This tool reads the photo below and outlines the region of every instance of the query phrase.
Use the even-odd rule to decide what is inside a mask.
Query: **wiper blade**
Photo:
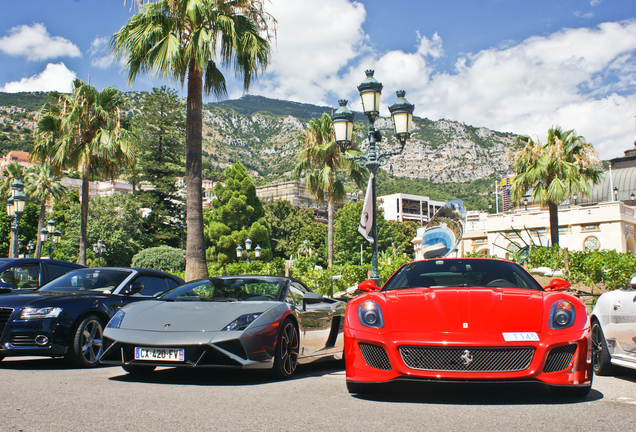
[[[231,302],[238,301],[238,299],[234,298],[214,297],[210,297],[208,298],[201,298],[200,301],[227,302]]]

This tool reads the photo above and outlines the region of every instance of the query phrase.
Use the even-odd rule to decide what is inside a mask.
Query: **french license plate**
[[[159,348],[139,347],[135,347],[135,351],[134,356],[135,360],[167,361],[184,361],[184,349],[180,348]]]
[[[536,332],[520,332],[518,333],[502,333],[504,340],[509,342],[524,341],[539,341],[539,338]]]

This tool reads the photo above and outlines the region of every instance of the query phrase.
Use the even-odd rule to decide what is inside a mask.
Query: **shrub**
[[[179,249],[164,245],[162,246],[145,249],[133,256],[132,262],[132,266],[135,267],[147,268],[175,273],[180,273],[185,271],[186,258],[186,254],[184,250]]]

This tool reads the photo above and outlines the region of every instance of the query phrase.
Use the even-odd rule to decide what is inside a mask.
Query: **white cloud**
[[[388,115],[386,107],[395,100],[394,91],[404,89],[408,100],[416,105],[416,115],[433,119],[445,118],[497,130],[538,136],[544,139],[548,129],[557,124],[566,129],[573,129],[594,145],[604,159],[619,156],[632,144],[636,101],[636,20],[604,23],[595,28],[565,29],[546,36],[533,36],[521,42],[511,43],[460,56],[453,71],[438,71],[430,61],[444,56],[442,38],[436,32],[429,38],[415,33],[413,52],[375,50],[362,28],[366,15],[362,4],[345,0],[273,0],[271,12],[279,22],[278,45],[266,74],[254,88],[254,92],[265,96],[335,107],[335,99],[348,98],[350,109],[361,109],[356,87],[364,78],[364,69],[376,68],[375,77],[383,83],[383,114]]]
[[[36,91],[43,91],[43,92],[56,90],[62,92],[70,92],[72,85],[72,81],[77,77],[76,73],[68,69],[63,63],[56,64],[48,63],[44,71],[37,75],[17,81],[6,83],[4,87],[0,88],[0,91],[10,93]]]
[[[0,51],[13,56],[24,56],[31,61],[36,61],[47,60],[62,57],[81,57],[81,53],[78,47],[67,39],[57,36],[52,36],[47,32],[46,27],[42,24],[35,23],[31,26],[25,25],[13,27],[7,36],[0,38]]]
[[[101,38],[96,38],[93,40],[89,49],[89,54],[91,58],[91,65],[100,69],[106,69],[112,66],[118,66],[123,68],[127,61],[123,58],[118,62],[115,57],[109,50],[108,46],[110,39],[109,37],[103,37]]]
[[[273,47],[273,57],[266,74],[259,80],[260,94],[273,98],[327,104],[329,92],[343,93],[343,82],[336,75],[354,58],[367,49],[365,45],[366,38],[361,27],[366,17],[366,13],[362,4],[345,0],[273,0],[268,10],[278,21],[278,37]]]

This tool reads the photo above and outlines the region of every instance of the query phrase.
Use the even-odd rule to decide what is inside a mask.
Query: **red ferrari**
[[[345,315],[344,334],[347,388],[352,393],[359,393],[372,388],[374,384],[404,380],[473,382],[538,382],[549,386],[553,393],[567,396],[582,397],[588,394],[592,384],[590,323],[585,305],[576,298],[563,292],[570,287],[568,282],[557,278],[544,288],[520,266],[512,262],[490,259],[438,258],[408,263],[397,270],[381,289],[372,281],[361,282],[358,288],[366,292],[348,303]]]

